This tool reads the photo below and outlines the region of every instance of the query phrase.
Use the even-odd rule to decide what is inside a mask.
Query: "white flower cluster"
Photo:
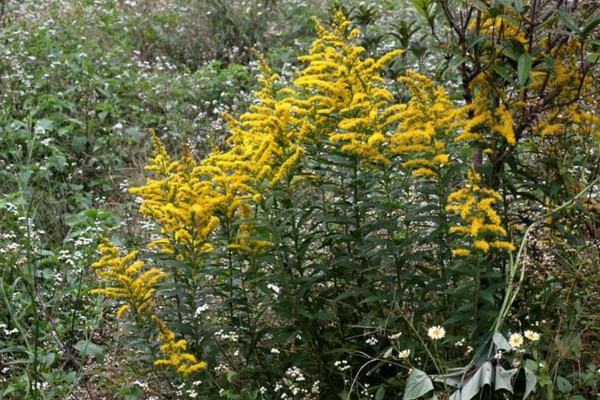
[[[334,365],[339,371],[343,372],[351,368],[347,360],[339,360],[334,363]]]
[[[239,341],[239,336],[236,332],[232,331],[228,332],[224,332],[223,330],[220,330],[215,333],[215,337],[219,340],[224,341],[228,341],[233,342],[235,343]]]

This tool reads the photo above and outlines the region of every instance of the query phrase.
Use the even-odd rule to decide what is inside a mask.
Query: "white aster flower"
[[[400,351],[398,355],[398,358],[403,359],[405,359],[409,357],[411,352],[410,349],[406,349],[401,351]]]
[[[514,334],[511,334],[508,341],[512,348],[519,348],[524,342],[523,336],[521,334],[517,333],[512,333]]]
[[[532,341],[537,341],[539,340],[541,335],[538,333],[531,330],[527,330],[524,332],[524,336],[528,339]]]
[[[445,338],[445,330],[443,327],[439,326],[434,326],[430,328],[429,327],[428,333],[427,333],[430,338],[434,340],[438,340],[443,338],[444,336]]]

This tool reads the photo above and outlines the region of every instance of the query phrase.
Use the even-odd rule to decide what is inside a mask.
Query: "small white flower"
[[[406,349],[401,351],[400,351],[398,355],[398,358],[403,359],[405,359],[409,357],[411,352],[410,349]]]
[[[390,340],[397,340],[401,337],[402,333],[403,332],[399,332],[395,334],[390,336],[389,337]]]
[[[369,338],[365,341],[368,345],[375,346],[378,342],[378,341],[375,337],[371,337]]]
[[[383,354],[383,358],[385,358],[386,359],[391,357],[394,349],[395,348],[391,347]]]
[[[437,340],[441,339],[445,337],[445,330],[443,327],[439,326],[434,326],[430,328],[429,329],[427,335],[433,340]]]
[[[277,294],[279,294],[281,289],[277,286],[273,284],[269,284],[266,286]]]
[[[209,308],[208,304],[204,304],[204,305],[197,307],[197,309],[195,311],[195,317],[198,317],[201,313],[205,311]]]
[[[524,332],[524,336],[528,339],[532,341],[537,341],[539,340],[541,335],[538,333],[531,330],[527,330]]]
[[[514,334],[511,334],[508,341],[512,348],[519,348],[523,343],[524,342],[523,337],[521,334],[517,333],[512,333]]]

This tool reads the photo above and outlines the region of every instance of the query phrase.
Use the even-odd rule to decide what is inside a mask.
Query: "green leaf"
[[[493,336],[493,342],[496,348],[496,350],[503,350],[507,352],[511,350],[511,346],[502,334],[498,332],[495,332]]]
[[[595,15],[588,19],[582,31],[582,36],[588,36],[600,23],[600,15]]]
[[[46,367],[50,367],[54,362],[56,358],[56,354],[52,352],[50,352],[45,355],[41,357],[40,356],[41,360]]]
[[[524,368],[526,383],[525,393],[523,399],[525,400],[533,391],[534,390],[537,383],[537,378],[535,374],[530,370],[528,368]]]
[[[578,33],[580,30],[580,28],[575,21],[571,15],[561,10],[560,9],[557,13],[558,18],[572,31]]]
[[[434,389],[432,381],[426,373],[420,370],[415,368],[410,375],[407,381],[405,392],[402,400],[412,400],[416,399],[433,390]]]
[[[515,82],[509,72],[503,65],[494,63],[491,67],[496,73],[506,81],[511,84],[515,84]]]
[[[230,384],[238,375],[239,374],[235,371],[229,371],[227,374],[227,380]]]
[[[375,396],[375,400],[382,400],[385,398],[385,394],[386,392],[384,387],[382,387],[378,389]]]
[[[496,368],[495,385],[494,390],[506,390],[513,393],[513,388],[512,381],[514,377],[518,372],[518,369],[516,368],[510,370],[506,370],[499,365]]]
[[[470,400],[476,396],[480,391],[480,389],[486,386],[491,386],[493,379],[493,369],[491,363],[488,361],[481,365],[481,366],[477,371],[467,382],[460,391],[461,395],[461,400]]]
[[[53,121],[45,118],[41,119],[36,122],[36,127],[38,127],[44,130],[45,131],[49,131],[53,129],[54,123]]]
[[[88,340],[81,340],[73,346],[83,357],[90,356],[94,357],[97,361],[101,362],[104,360],[103,347],[96,344]]]
[[[73,140],[72,147],[74,152],[79,153],[83,152],[84,149],[87,142],[87,138],[83,136],[77,136],[73,138]]]
[[[530,53],[522,53],[518,60],[518,80],[521,87],[525,86],[525,84],[530,74],[532,66],[532,59]]]
[[[66,157],[62,155],[58,155],[56,158],[56,166],[59,171],[65,170],[64,169],[67,163],[67,161]]]
[[[523,11],[523,0],[514,0],[515,7],[519,13]]]
[[[565,378],[561,376],[559,376],[556,381],[556,386],[559,391],[563,393],[568,393],[572,391],[573,387],[570,381]]]
[[[470,365],[465,367],[455,368],[449,368],[446,375],[437,376],[433,380],[437,382],[442,382],[446,385],[456,388],[460,388],[464,384],[466,376],[470,369]]]
[[[129,135],[136,143],[140,141],[141,137],[138,127],[134,126],[133,127],[129,127],[129,128],[125,130],[125,133]]]
[[[528,360],[525,360],[524,366],[533,372],[536,372],[538,369],[538,363],[535,361],[531,359],[526,359]]]

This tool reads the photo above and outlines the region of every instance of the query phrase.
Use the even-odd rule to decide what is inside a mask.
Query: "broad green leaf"
[[[402,400],[412,400],[416,399],[433,390],[434,389],[432,381],[426,373],[420,370],[415,368],[410,375],[407,381],[405,392]]]
[[[513,386],[512,381],[514,377],[518,372],[517,368],[506,370],[499,365],[496,367],[495,384],[495,390],[506,390],[513,393]]]
[[[526,82],[529,77],[531,71],[532,65],[532,59],[530,53],[522,53],[518,60],[518,80],[521,87],[525,86]]]
[[[563,393],[568,393],[572,391],[573,387],[570,381],[565,378],[561,376],[558,376],[556,382],[556,386],[559,391]]]
[[[526,359],[528,360],[525,360],[524,366],[533,372],[535,372],[537,371],[539,367],[537,362],[531,359]]]
[[[378,389],[375,396],[375,400],[382,400],[385,398],[385,394],[386,392],[384,387],[382,387]]]
[[[458,368],[450,368],[446,374],[433,379],[437,382],[442,382],[446,385],[450,386],[454,388],[459,388],[464,385],[465,380],[466,382],[466,377],[471,365],[467,365],[469,366]]]
[[[230,384],[238,375],[239,374],[235,371],[229,371],[227,374],[227,380]]]
[[[525,400],[533,391],[534,390],[537,383],[537,378],[535,374],[530,370],[528,368],[524,368],[526,383],[525,393],[523,399]]]
[[[81,340],[73,346],[83,357],[90,356],[94,357],[97,361],[101,362],[104,360],[103,347],[96,344],[88,340]]]
[[[511,346],[502,334],[498,332],[495,332],[493,336],[493,342],[497,350],[511,351]]]
[[[36,127],[38,127],[44,130],[45,131],[49,131],[53,129],[54,123],[53,121],[45,118],[41,119],[36,122]]]
[[[73,151],[77,153],[81,153],[85,148],[85,146],[87,142],[87,138],[83,136],[77,136],[73,138],[72,146],[73,150]]]
[[[460,391],[461,395],[461,400],[470,400],[476,396],[481,390],[485,386],[491,386],[493,379],[493,369],[491,363],[488,361],[481,365],[481,366],[477,371],[467,382]]]

